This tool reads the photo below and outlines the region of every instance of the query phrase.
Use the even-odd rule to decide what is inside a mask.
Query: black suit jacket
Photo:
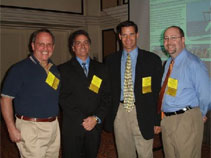
[[[63,133],[77,135],[81,135],[85,130],[82,125],[83,120],[89,116],[96,115],[103,121],[108,109],[109,101],[109,93],[106,74],[106,70],[104,65],[94,60],[90,60],[89,70],[87,78],[85,75],[83,69],[75,57],[74,56],[71,60],[59,66],[61,77],[60,105],[62,109],[63,113],[63,123],[62,127]],[[98,93],[92,92],[94,91],[88,90],[93,77],[94,74],[102,80],[102,82]],[[101,127],[101,125],[96,125],[95,129]]]
[[[156,55],[150,52],[143,50],[139,49],[138,52],[136,67],[135,78],[134,90],[135,96],[135,104],[137,112],[137,117],[140,130],[142,134],[145,139],[149,139],[153,138],[154,132],[154,126],[160,126],[160,117],[157,113],[157,103],[161,84],[162,72],[162,63],[160,58]],[[111,94],[112,98],[111,109],[107,118],[105,122],[105,129],[109,131],[113,131],[113,123],[116,116],[120,101],[121,85],[121,61],[122,51],[118,51],[120,52],[114,53],[106,58],[106,65],[108,69],[111,83]],[[151,86],[152,92],[144,94],[142,92],[142,77],[152,77]]]

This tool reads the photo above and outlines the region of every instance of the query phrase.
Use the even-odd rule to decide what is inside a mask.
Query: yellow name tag
[[[57,90],[60,80],[52,73],[51,73],[49,70],[48,75],[45,81],[49,86],[56,90]]]
[[[151,77],[145,77],[143,78],[142,79],[142,92],[143,94],[152,92],[151,87]]]
[[[168,87],[166,94],[167,92],[167,94],[175,97],[177,92],[178,86],[178,80],[171,78],[168,79],[168,85],[167,83]]]
[[[96,93],[98,93],[100,87],[102,82],[102,79],[101,79],[95,75],[94,75],[92,79],[91,83],[89,87],[90,90]]]

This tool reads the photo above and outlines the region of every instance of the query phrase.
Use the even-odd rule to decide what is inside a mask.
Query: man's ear
[[[35,45],[33,41],[31,44],[32,51],[33,50],[34,51],[35,47],[34,49]]]
[[[119,38],[121,41],[121,34],[119,32]]]
[[[139,33],[136,33],[137,40],[139,37]]]
[[[72,47],[72,51],[75,52],[75,49],[73,45]]]

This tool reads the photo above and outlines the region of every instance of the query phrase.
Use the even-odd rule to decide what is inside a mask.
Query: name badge
[[[52,73],[51,73],[49,70],[48,75],[45,81],[47,84],[55,90],[57,90],[60,80]]]
[[[178,86],[178,80],[171,78],[168,79],[168,83],[167,86],[168,84],[167,91],[166,93],[171,96],[175,97],[177,92]]]
[[[100,85],[101,87],[102,80],[103,79],[101,79],[95,75],[94,75],[92,79],[91,83],[89,87],[90,90],[96,93],[100,92],[99,91]]]
[[[142,93],[144,94],[152,92],[151,87],[151,77],[145,77],[143,78],[142,79]]]

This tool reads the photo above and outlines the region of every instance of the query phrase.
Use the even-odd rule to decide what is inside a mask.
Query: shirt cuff
[[[95,115],[93,116],[96,118],[97,124],[101,124],[102,122],[100,118]]]

